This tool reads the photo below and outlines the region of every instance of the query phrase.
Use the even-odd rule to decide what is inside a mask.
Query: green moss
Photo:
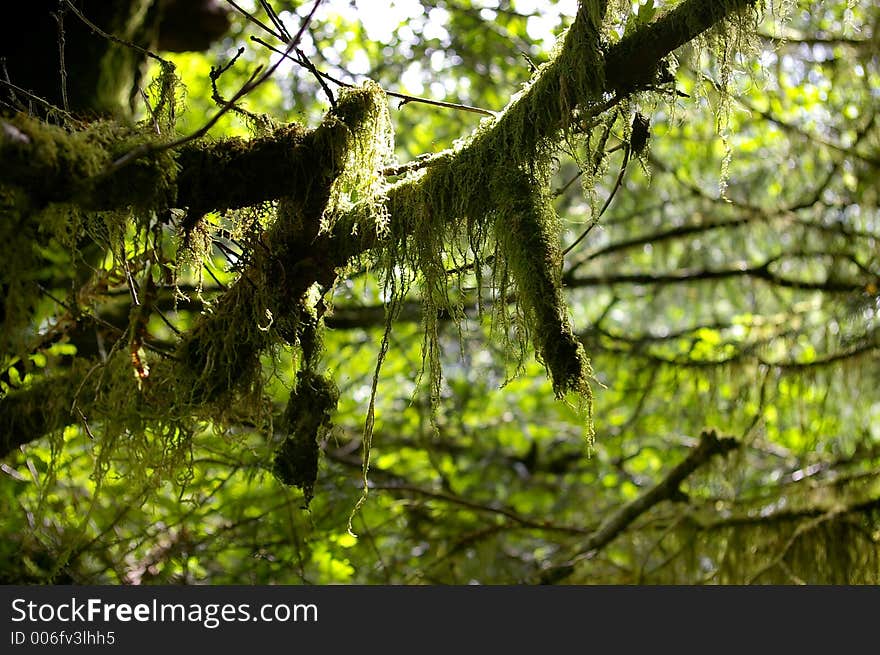
[[[33,204],[40,206],[52,201],[78,195],[88,189],[89,181],[99,174],[110,162],[110,155],[104,147],[116,137],[114,123],[100,122],[84,129],[69,129],[43,122],[21,113],[3,121],[5,129],[15,129],[20,137],[13,140],[4,140],[0,149],[0,178],[7,180],[28,191]]]
[[[297,128],[292,128],[302,150],[296,154],[303,174],[301,178],[287,180],[292,194],[281,199],[275,221],[252,250],[252,258],[236,283],[181,341],[178,354],[190,379],[193,398],[214,403],[229,394],[258,385],[260,367],[259,354],[281,340],[295,346],[300,321],[307,309],[303,303],[312,281],[326,265],[314,259],[315,253],[312,243],[321,225],[333,220],[336,207],[347,202],[348,196],[363,188],[363,162],[367,157],[372,164],[377,155],[372,154],[373,124],[383,110],[384,94],[373,85],[341,95],[336,112],[331,113],[315,131],[300,140]]]
[[[479,288],[488,282],[496,301],[493,311],[494,332],[508,342],[508,352],[521,354],[524,344],[531,342],[550,373],[557,396],[578,392],[589,402],[589,362],[573,334],[561,290],[559,236],[560,226],[546,193],[551,163],[559,137],[569,132],[572,109],[596,102],[604,80],[599,45],[604,3],[588,2],[583,4],[556,57],[538,71],[532,83],[516,96],[498,118],[486,120],[472,136],[444,156],[436,158],[430,167],[395,184],[385,191],[387,215],[395,217],[384,234],[368,229],[376,214],[375,204],[362,203],[349,214],[346,231],[360,233],[378,251],[377,262],[385,276],[385,285],[392,295],[389,314],[414,285],[418,287],[424,310],[423,362],[429,373],[432,400],[438,400],[441,379],[438,316],[441,312],[461,319],[462,294],[452,288],[465,280],[461,272],[451,277],[447,270],[468,261]],[[508,310],[506,300],[515,291],[516,305]],[[490,279],[485,279],[486,263],[491,261]],[[519,328],[512,336],[508,327]]]
[[[332,427],[331,419],[337,405],[339,393],[335,383],[327,376],[305,369],[297,374],[296,388],[292,391],[284,414],[281,429],[287,435],[275,455],[273,466],[274,474],[285,484],[295,486],[303,490],[306,505],[310,502],[317,477],[320,444],[329,434]]]
[[[393,158],[394,142],[387,98],[381,88],[373,82],[369,81],[362,86],[346,89],[341,93],[334,113],[348,128],[346,146],[338,164],[341,169],[332,186],[332,192],[323,215],[322,230],[330,231],[338,218],[358,203],[362,203],[373,224],[371,229],[379,236],[386,234],[388,229],[388,219],[384,204],[385,183],[381,171]]]
[[[561,398],[571,392],[592,398],[588,380],[592,372],[582,346],[572,331],[561,286],[561,253],[558,246],[559,224],[549,198],[544,190],[549,188],[549,180],[531,178],[523,173],[521,184],[497,190],[496,233],[500,254],[511,270],[516,286],[518,306],[522,314],[522,329],[530,333],[535,350],[549,372],[556,395]]]
[[[116,169],[112,166],[114,161],[133,150],[160,141],[153,131],[145,127],[132,127],[113,121],[97,121],[84,126],[77,125],[67,128],[43,122],[22,113],[4,121],[8,129],[15,129],[22,138],[0,142],[0,177],[27,191],[33,208],[41,208],[53,202],[67,202],[94,209],[125,207],[148,209],[167,207],[176,194],[175,183],[177,168],[173,150],[159,150],[135,159],[127,165]]]

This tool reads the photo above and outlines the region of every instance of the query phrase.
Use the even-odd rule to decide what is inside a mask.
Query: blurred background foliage
[[[607,148],[624,143],[631,114],[638,110],[651,121],[649,148],[633,160],[600,223],[565,256],[564,276],[573,323],[593,361],[595,443],[586,444],[582,416],[555,398],[542,367],[529,359],[518,376],[479,320],[444,327],[442,399],[434,430],[426,391],[417,384],[422,336],[418,312],[404,312],[394,328],[378,388],[369,497],[347,532],[348,518],[361,494],[361,436],[384,322],[381,289],[369,270],[357,273],[336,288],[323,361],[341,389],[334,431],[323,445],[315,497],[305,510],[301,491],[281,485],[271,474],[272,443],[248,425],[203,429],[160,475],[133,475],[130,452],[95,476],[94,442],[83,425],[67,427],[61,441],[36,441],[4,461],[0,475],[0,577],[7,582],[239,584],[358,583],[376,584],[565,582],[570,583],[880,583],[880,368],[878,362],[880,107],[880,8],[869,0],[788,3],[786,20],[768,10],[755,35],[731,61],[722,62],[700,43],[679,50],[673,89],[636,97],[612,129]],[[575,14],[575,3],[516,0],[329,0],[323,3],[300,44],[316,68],[346,83],[375,79],[386,90],[498,111],[551,53],[553,42]],[[271,34],[235,11],[232,30],[208,52],[169,54],[187,90],[179,131],[197,130],[215,112],[208,74],[245,50],[218,82],[221,94],[230,97],[254,69],[276,55],[250,37],[283,47]],[[399,161],[448,148],[479,125],[480,114],[390,98]],[[243,103],[247,110],[314,126],[330,105],[310,71],[287,63]],[[601,206],[615,187],[624,148],[610,153],[592,200],[581,193],[576,160],[561,151],[554,181],[565,246],[575,242],[591,222],[590,201]],[[691,452],[706,428],[742,441],[736,452],[704,462],[674,493],[651,505],[599,547],[590,538],[624,508],[636,504]],[[264,358],[274,410],[284,409],[295,369],[288,352]],[[215,249],[211,274],[191,272],[207,300],[236,275],[222,238]],[[296,31],[312,3],[274,0],[272,6],[289,31]],[[249,135],[250,126],[228,113],[210,133]],[[32,358],[36,371],[72,354],[60,343]],[[157,343],[174,335],[155,317],[148,329]],[[180,329],[190,324],[192,307],[167,312]],[[258,2],[239,5],[272,28]],[[630,8],[636,20],[656,4],[650,1]]]

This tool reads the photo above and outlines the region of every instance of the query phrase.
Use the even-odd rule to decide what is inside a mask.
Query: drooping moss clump
[[[554,390],[559,398],[573,391],[588,401],[592,396],[589,384],[591,369],[582,346],[574,334],[569,320],[561,283],[562,260],[558,242],[560,228],[548,194],[549,180],[530,179],[525,174],[520,187],[507,187],[499,192],[495,231],[500,253],[515,276],[518,302],[525,321],[522,329],[531,336],[536,352],[550,374]]]
[[[311,500],[317,476],[320,444],[328,435],[332,427],[332,416],[336,409],[339,393],[334,381],[329,376],[308,369],[297,372],[296,387],[291,393],[280,428],[286,437],[277,451],[273,463],[273,471],[282,482],[299,488],[303,491],[306,504]]]

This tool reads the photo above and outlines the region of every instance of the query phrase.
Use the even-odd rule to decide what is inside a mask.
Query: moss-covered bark
[[[268,136],[247,140],[237,138],[197,141],[171,151],[147,152],[130,164],[114,170],[112,162],[147,141],[143,133],[107,122],[79,130],[53,126],[21,114],[0,121],[0,180],[21,190],[35,209],[54,202],[76,203],[82,209],[102,211],[160,204],[166,207],[192,207],[205,211],[245,207],[285,196],[304,178],[319,170],[310,160],[316,156],[316,145],[306,130],[295,124],[284,125]],[[168,176],[178,171],[169,195]],[[164,196],[156,197],[156,186],[166,188]]]
[[[251,262],[232,289],[222,297],[211,314],[204,316],[182,340],[178,353],[192,382],[193,400],[215,400],[228,391],[253,381],[259,365],[259,354],[280,338],[292,344],[296,342],[296,330],[306,292],[316,281],[329,286],[335,278],[334,264],[326,258],[326,252],[315,248],[315,240],[337,177],[342,173],[350,150],[357,147],[356,134],[370,107],[379,100],[377,92],[367,89],[357,89],[341,97],[337,110],[328,115],[323,124],[300,143],[298,156],[287,156],[288,192],[280,204],[276,221],[262,239],[264,247],[254,249]]]
[[[182,169],[164,189],[174,189],[173,200],[144,188],[134,189],[132,197],[171,207],[187,201],[200,211],[298,194],[281,204],[290,208],[267,234],[238,283],[216,305],[213,312],[182,337],[177,362],[160,363],[155,376],[187,394],[173,407],[178,413],[201,403],[214,403],[252,378],[260,353],[277,339],[295,335],[298,305],[313,282],[331,283],[336,267],[345,266],[350,258],[371,249],[385,249],[389,262],[399,257],[428,273],[428,297],[442,267],[435,245],[444,237],[459,237],[479,247],[486,234],[493,233],[512,269],[518,293],[533,296],[522,301],[526,314],[540,326],[534,343],[551,372],[557,391],[578,390],[588,371],[585,357],[570,334],[558,280],[558,248],[547,229],[548,212],[541,210],[536,220],[536,195],[517,192],[525,175],[534,185],[533,167],[541,165],[555,139],[568,125],[574,109],[599,103],[607,92],[630,92],[651,79],[661,58],[732,13],[755,4],[750,0],[711,3],[704,0],[687,0],[669,14],[602,52],[598,26],[604,3],[585,1],[558,55],[495,121],[486,123],[464,145],[437,158],[433,167],[346,211],[341,202],[327,219],[327,201],[337,192],[331,187],[346,158],[335,130],[354,125],[366,107],[352,103],[308,137],[294,128],[248,145],[238,141],[191,145],[173,156]],[[22,184],[6,194],[19,198],[33,183],[32,203],[54,201],[59,190],[40,184],[40,174],[51,175],[59,152],[84,176],[61,190],[86,203],[96,170],[105,171],[106,157],[84,159],[63,141],[85,136],[53,132],[63,143],[48,157],[35,157],[36,167],[28,168],[28,157],[19,155],[24,171],[8,166],[4,181]],[[14,404],[16,413],[39,404],[24,402],[27,389],[0,401],[0,433],[14,427],[9,409]],[[27,151],[26,126],[21,123],[4,132],[0,145],[6,152]],[[150,186],[147,162],[131,180],[138,186]],[[261,171],[270,161],[275,169],[269,177],[236,169],[243,165]],[[56,429],[71,416],[37,425],[37,432]],[[307,158],[301,160],[286,151],[275,160],[284,142]],[[534,265],[541,273],[535,282],[528,279],[528,269]],[[223,172],[216,185],[205,182],[217,171]],[[166,403],[167,394],[154,397]],[[226,177],[242,183],[230,185]]]

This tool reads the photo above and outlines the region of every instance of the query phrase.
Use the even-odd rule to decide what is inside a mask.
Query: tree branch
[[[685,498],[680,489],[681,483],[695,471],[715,456],[724,454],[739,447],[739,441],[730,437],[718,437],[714,429],[702,432],[697,446],[688,453],[687,457],[670,471],[666,477],[645,493],[622,507],[612,515],[592,534],[581,545],[577,554],[565,564],[548,569],[541,574],[540,583],[556,583],[568,577],[573,573],[578,562],[592,558],[600,550],[606,546],[622,533],[637,519],[659,503],[668,500],[674,501]]]
[[[653,81],[659,60],[730,15],[754,5],[757,0],[687,0],[672,11],[608,48],[604,55],[604,71],[584,71],[585,48],[598,47],[593,3],[583,2],[559,55],[507,109],[465,146],[447,153],[424,176],[397,184],[388,191],[386,204],[393,230],[404,234],[413,227],[409,213],[414,197],[442,199],[437,189],[447,188],[447,195],[461,192],[457,177],[467,175],[471,156],[495,158],[485,175],[512,165],[510,156],[527,158],[568,123],[575,108],[589,108],[610,93],[625,94]],[[146,171],[151,155],[172,157],[183,167],[178,176],[177,198],[161,200],[166,207],[191,202],[202,211],[273,199],[294,193],[305,196],[326,170],[303,157],[286,156],[274,164],[272,175],[247,177],[248,162],[272,160],[269,154],[285,150],[283,144],[257,140],[249,143],[233,140],[209,146],[186,144],[200,152],[148,153],[113,173],[110,179],[97,179],[107,164],[83,161],[68,132],[47,126],[31,134],[23,122],[8,130],[5,120],[0,131],[0,176],[6,182],[34,188],[36,198],[45,202],[75,199],[106,206],[107,199],[125,196],[119,189],[153,202],[155,182]],[[180,338],[184,371],[170,363],[167,380],[192,379],[193,375],[216,381],[216,387],[189,390],[190,402],[212,402],[236,384],[243,365],[271,343],[271,339],[239,339],[235,329],[252,328],[256,301],[248,289],[248,270],[237,284],[223,296],[214,313]],[[255,265],[259,278],[267,284],[270,304],[278,302],[283,310],[315,282],[360,253],[379,245],[375,230],[361,229],[359,236],[352,236],[352,228],[366,213],[357,206],[349,215],[337,221],[334,229],[299,244],[283,226],[280,244],[267,249],[266,259]],[[39,395],[36,385],[0,400],[0,432],[8,427],[1,422],[26,407],[37,413],[41,402],[27,400],[24,395]],[[226,177],[232,172],[231,164],[215,177],[226,155],[239,158],[234,172],[254,184],[245,192],[230,193]],[[35,429],[20,438],[31,440],[60,427],[59,421],[32,424]],[[587,97],[577,95],[584,90],[571,83],[571,74],[583,75],[594,82]],[[223,353],[224,360],[211,362],[214,372],[208,377],[200,366],[207,365],[206,353]],[[305,213],[305,231],[316,233],[321,214]],[[513,152],[506,138],[510,133],[524,135],[519,152]],[[69,158],[72,167],[59,176],[56,158]],[[432,208],[448,222],[462,217],[443,215],[443,206]],[[296,143],[300,137],[292,127],[283,134]],[[305,174],[306,187],[289,181]],[[42,156],[41,148],[50,150],[53,157]],[[321,151],[316,142],[310,157]],[[116,175],[128,176],[124,185]],[[208,323],[225,329],[208,329]]]
[[[204,210],[238,207],[278,198],[291,192],[291,186],[284,187],[289,175],[309,168],[296,158],[284,155],[300,143],[304,135],[293,126],[285,126],[271,136],[250,141],[227,139],[208,144],[190,143],[180,148],[176,163],[180,168],[177,197],[169,199],[169,206],[181,207],[196,203]],[[157,181],[142,172],[156,167],[142,164],[140,176],[128,175],[123,168],[96,184],[103,167],[96,169],[88,163],[95,160],[94,149],[89,156],[70,139],[82,139],[96,145],[87,133],[77,137],[58,127],[3,121],[0,128],[0,174],[5,182],[20,186],[39,202],[76,201],[91,209],[111,209],[123,206],[123,195],[101,193],[96,187],[138,184],[132,196],[141,198]],[[723,2],[688,0],[669,13],[610,47],[605,54],[605,86],[597,91],[596,98],[574,98],[569,106],[596,100],[604,93],[615,91],[630,93],[642,84],[650,84],[661,59],[733,13],[755,4],[756,0],[730,0]],[[228,189],[228,172],[235,171],[234,180],[253,163],[261,164],[274,159],[277,163],[271,175],[249,176],[233,189]],[[490,133],[498,133],[506,129],[515,115],[526,110],[534,85],[497,120]],[[569,118],[560,111],[544,133],[535,135],[536,139],[547,138]],[[541,78],[562,77],[566,71],[550,66]],[[147,153],[141,158],[148,160],[156,153]],[[259,166],[251,170],[265,171],[265,167]],[[114,156],[108,147],[107,158]],[[33,131],[38,127],[39,137]]]
[[[313,132],[307,132],[296,124],[282,126],[269,136],[248,140],[233,138],[188,143],[176,152],[171,162],[159,161],[160,153],[151,153],[107,176],[103,175],[103,163],[109,163],[119,149],[119,144],[102,144],[97,133],[69,131],[21,116],[13,120],[0,120],[0,176],[6,184],[16,185],[26,192],[34,206],[40,207],[52,202],[75,202],[86,210],[109,210],[121,208],[133,198],[150,198],[149,190],[157,186],[163,174],[161,166],[169,164],[180,168],[176,181],[176,194],[162,200],[170,207],[198,207],[200,211],[219,210],[249,206],[295,193],[299,185],[307,186],[308,177],[321,171],[309,159],[320,155]],[[107,192],[114,187],[133,190],[125,194]]]

